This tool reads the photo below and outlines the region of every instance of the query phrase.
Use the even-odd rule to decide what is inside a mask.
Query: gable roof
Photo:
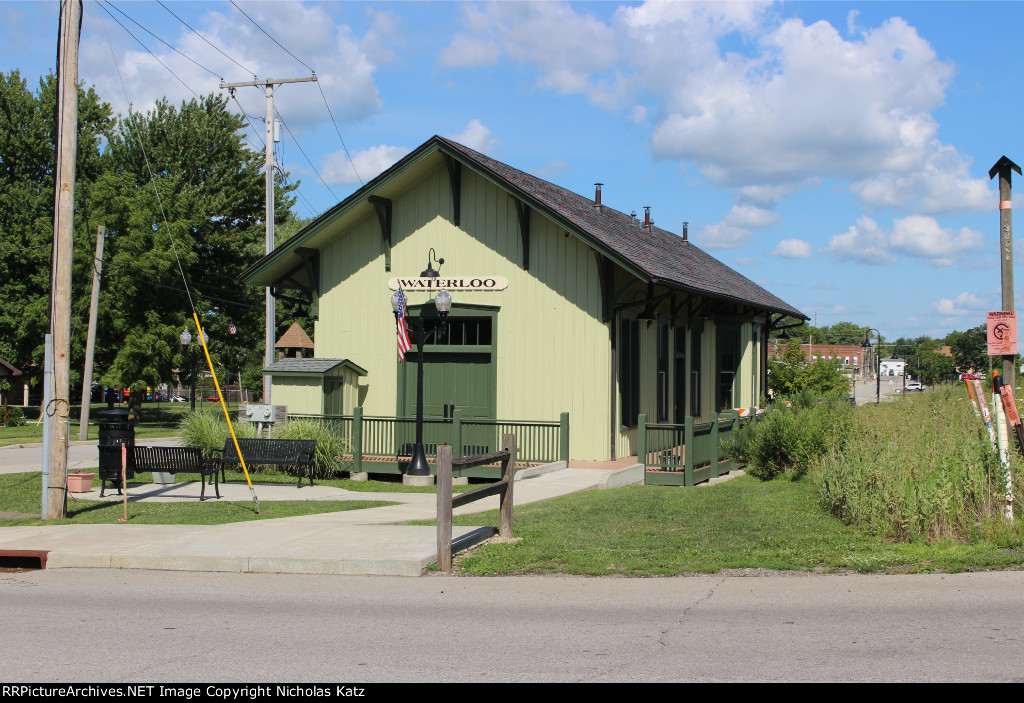
[[[447,155],[519,198],[533,208],[545,214],[643,281],[766,309],[773,312],[804,319],[808,316],[674,233],[654,226],[640,227],[634,218],[605,205],[599,208],[588,198],[514,168],[446,138],[434,136],[349,197],[319,217],[273,252],[244,271],[239,278],[248,283],[266,283],[271,270],[281,271],[281,263],[290,255],[294,260],[290,267],[297,268],[301,261],[296,249],[315,243],[316,238],[329,224],[362,204],[368,205],[367,199],[407,170],[436,153]]]
[[[263,369],[263,373],[273,375],[325,375],[340,366],[352,369],[359,376],[367,376],[367,370],[348,359],[314,358],[283,358]]]

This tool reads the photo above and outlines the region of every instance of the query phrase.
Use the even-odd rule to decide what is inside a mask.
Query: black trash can
[[[113,487],[117,487],[120,494],[123,487],[121,479],[122,463],[121,446],[129,447],[125,472],[125,480],[135,477],[134,455],[131,449],[135,443],[135,420],[130,418],[130,411],[123,409],[114,409],[97,413],[99,428],[98,450],[99,454],[99,472],[102,484],[101,489],[101,498],[104,494],[108,480]]]

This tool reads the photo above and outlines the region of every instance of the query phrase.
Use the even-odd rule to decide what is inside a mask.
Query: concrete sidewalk
[[[436,519],[436,498],[435,494],[358,492],[325,486],[301,487],[285,484],[257,484],[254,489],[261,503],[277,500],[388,500],[398,505],[360,510],[205,526],[134,525],[130,524],[21,527],[0,527],[0,556],[27,551],[46,551],[46,568],[69,568],[73,567],[327,574],[422,575],[429,564],[436,562],[436,529],[431,526],[408,526],[404,522]],[[518,472],[513,494],[516,506],[601,488],[612,488],[644,480],[640,465],[612,470],[565,468],[564,462]],[[129,501],[198,501],[200,492],[199,482],[166,485],[128,485]],[[221,500],[251,502],[250,488],[244,483],[221,484]],[[498,497],[490,497],[454,511],[456,515],[498,509]],[[471,535],[477,527],[453,527],[453,539]],[[98,500],[98,488],[92,494],[75,494]],[[207,485],[207,501],[211,500],[213,487]],[[109,500],[122,500],[115,490]]]

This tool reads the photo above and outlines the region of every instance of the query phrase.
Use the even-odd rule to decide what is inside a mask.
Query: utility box
[[[271,405],[246,405],[243,411],[240,407],[240,415],[243,415],[243,419],[253,422],[270,423],[275,423],[275,406]]]

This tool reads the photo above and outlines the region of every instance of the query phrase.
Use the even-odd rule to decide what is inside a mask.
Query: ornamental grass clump
[[[351,454],[348,441],[339,435],[330,424],[314,419],[303,418],[290,420],[282,427],[276,430],[274,436],[279,439],[294,439],[317,440],[314,459],[313,474],[314,479],[328,478],[343,470],[343,456]]]
[[[893,539],[934,541],[948,539],[964,542],[1000,540],[1014,530],[1003,524],[1005,474],[980,418],[976,417],[966,392],[959,388],[944,387],[916,397],[860,409],[844,449],[830,451],[816,462],[811,474],[818,483],[823,507],[849,524],[856,524],[870,533]]]
[[[200,447],[203,451],[204,456],[208,456],[215,450],[219,451],[223,449],[225,441],[230,435],[227,424],[222,412],[219,408],[215,410],[189,412],[184,415],[179,423],[179,435],[183,444],[192,447]],[[232,424],[237,438],[254,438],[258,436],[258,427],[252,423],[234,420]]]

